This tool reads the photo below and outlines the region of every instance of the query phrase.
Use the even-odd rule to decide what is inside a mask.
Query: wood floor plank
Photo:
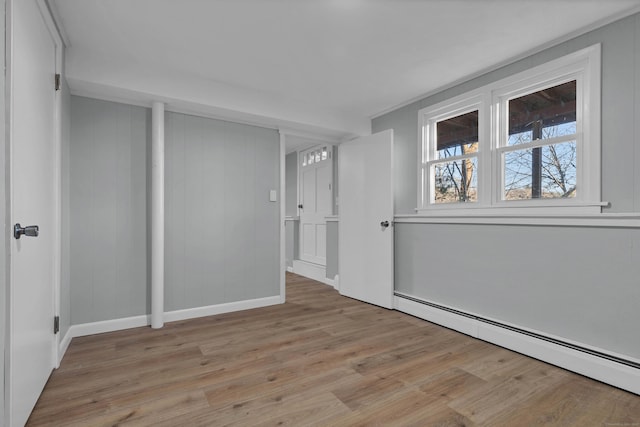
[[[483,425],[490,425],[492,419],[501,418],[507,413],[517,408],[528,406],[529,401],[539,395],[544,394],[566,379],[567,375],[564,371],[546,365],[541,369],[536,362],[530,366],[523,366],[521,370],[505,379],[494,379],[476,388],[471,392],[457,398],[449,403],[448,406],[476,423]]]
[[[53,372],[30,418],[28,426],[258,426],[262,425],[385,426],[505,426],[550,425],[554,426],[633,425],[640,422],[640,397],[404,314],[343,297],[330,287],[288,272],[286,304],[170,323],[161,329],[139,328],[73,339],[59,369]]]

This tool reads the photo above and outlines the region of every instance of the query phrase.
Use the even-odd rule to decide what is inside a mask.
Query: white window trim
[[[537,215],[573,215],[601,213],[601,207],[609,204],[601,201],[601,143],[600,139],[601,97],[601,45],[597,44],[492,83],[450,99],[419,110],[418,179],[417,214],[422,215],[442,215],[463,216],[492,214],[519,215],[533,213]],[[502,153],[524,147],[514,148],[504,146],[499,139],[505,136],[498,131],[507,125],[500,121],[505,115],[506,100],[571,80],[578,80],[576,107],[577,121],[576,135],[578,150],[576,183],[579,189],[575,199],[502,200]],[[475,110],[479,110],[478,189],[478,202],[435,204],[431,203],[434,185],[431,179],[430,166],[435,163],[433,148],[427,153],[427,136],[433,138],[437,121]],[[553,139],[532,142],[531,146],[548,145]]]
[[[419,143],[418,168],[420,172],[418,194],[418,206],[429,205],[433,199],[435,187],[433,182],[427,178],[431,175],[431,170],[435,164],[473,157],[478,157],[478,170],[488,157],[488,150],[483,150],[480,141],[486,140],[486,117],[488,104],[486,95],[480,91],[473,91],[434,106],[423,109],[421,116],[422,120],[420,125],[421,145]],[[436,147],[432,145],[423,149],[428,134],[430,140],[434,140],[437,122],[478,110],[479,115],[478,123],[479,127],[478,131],[479,147],[478,152],[472,154],[462,155],[444,159],[436,159]],[[469,204],[476,206],[483,202],[479,201],[462,204],[431,205],[430,208],[440,210],[446,208],[460,209]],[[480,180],[484,178],[478,175],[478,186],[480,186]]]

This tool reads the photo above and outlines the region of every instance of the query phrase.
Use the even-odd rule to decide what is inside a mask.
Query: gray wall
[[[279,189],[279,134],[274,130],[167,112],[165,140],[166,194],[165,309],[169,311],[279,295],[279,203],[269,201],[269,190]]]
[[[147,206],[146,202],[147,186],[146,160],[148,115],[145,108],[71,96],[71,135],[68,155],[69,179],[69,223],[65,229],[69,243],[70,324],[78,324],[147,314],[147,251],[146,242]]]
[[[326,244],[327,248],[326,259],[326,278],[333,280],[338,273],[338,231],[339,223],[336,221],[328,221],[326,229]]]
[[[640,300],[640,290],[638,286],[640,231],[627,229],[427,224],[396,224],[396,289],[427,300],[591,345],[636,358],[640,357],[640,341],[635,339],[640,315],[634,303]],[[371,125],[374,132],[393,128],[395,136],[395,173],[396,187],[395,208],[397,214],[415,213],[417,191],[418,110],[425,107],[596,43],[602,43],[602,198],[612,204],[605,212],[640,212],[640,151],[637,147],[640,132],[640,14],[621,20],[375,119]]]
[[[298,251],[299,233],[299,221],[288,220],[290,221],[285,221],[285,259],[287,267],[293,267],[293,260],[298,259],[299,257]]]
[[[414,214],[417,201],[418,110],[508,76],[597,43],[602,43],[602,196],[604,201],[611,202],[611,207],[604,210],[608,212],[640,212],[640,150],[634,149],[640,136],[640,46],[640,13],[611,24],[469,81],[372,120],[372,132],[394,128],[395,214]]]
[[[298,167],[297,159],[298,157],[297,152],[286,154],[285,161],[285,189],[286,193],[285,208],[285,216],[297,216],[297,196],[298,188],[297,190]]]
[[[279,295],[279,203],[269,201],[269,190],[279,187],[279,134],[272,130],[172,113],[166,113],[166,144],[165,211],[166,219],[165,310],[169,311]],[[149,188],[150,117],[149,109],[80,97],[71,96],[71,131],[69,148],[63,151],[64,166],[68,166],[69,174],[64,176],[63,259],[69,266],[63,266],[62,304],[63,326],[149,314]],[[65,303],[65,281],[68,281],[69,305]],[[70,313],[69,323],[65,325],[64,316],[67,309]]]
[[[637,338],[637,326],[640,322],[638,277],[640,262],[640,229],[519,226],[412,224],[396,223],[396,290],[434,302],[504,322],[510,323],[640,359],[640,342]]]
[[[333,215],[339,215],[339,190],[338,167],[338,161],[339,151],[338,146],[334,146],[333,149],[333,199],[334,204],[333,209]]]

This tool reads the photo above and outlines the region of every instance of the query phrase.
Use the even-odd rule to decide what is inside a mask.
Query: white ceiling
[[[554,42],[639,10],[640,0],[248,0],[50,0],[67,42],[66,74],[73,93],[142,104],[164,99],[170,109],[214,116],[274,127],[285,127],[314,134],[338,138],[369,133],[371,117],[425,94],[505,63]]]

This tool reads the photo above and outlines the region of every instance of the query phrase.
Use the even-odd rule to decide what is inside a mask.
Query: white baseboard
[[[299,260],[293,260],[293,273],[298,274],[311,279],[322,282],[326,281],[326,268],[325,266],[308,262]]]
[[[226,303],[202,307],[165,312],[164,317],[165,322],[169,322],[194,318],[203,317],[219,314],[245,310],[281,304],[281,296],[275,296],[235,302]]]
[[[288,267],[287,270],[299,275],[309,278],[328,285],[333,287],[337,289],[337,283],[332,279],[326,277],[326,266],[324,266],[300,260],[293,260],[293,267]]]
[[[336,287],[334,280],[330,279],[326,277],[321,281],[321,282],[333,287],[333,288],[337,288]]]
[[[400,311],[463,333],[471,336],[515,351],[560,367],[626,390],[636,394],[640,394],[640,369],[559,344],[485,322],[475,318],[440,309],[414,301],[396,296],[394,300],[394,307]]]
[[[400,297],[395,296],[394,299],[394,308],[400,311],[411,315],[446,327],[476,338],[478,337],[478,329],[477,320],[443,310]]]
[[[59,359],[58,363],[61,361],[73,338],[78,337],[122,330],[138,327],[150,326],[151,322],[151,315],[141,315],[132,317],[80,324],[70,326],[67,332],[60,342],[58,355]],[[208,316],[213,315],[256,308],[264,307],[281,303],[281,295],[275,296],[214,305],[173,311],[164,313],[164,321],[168,322]]]
[[[150,315],[141,315],[131,317],[116,319],[94,322],[75,325],[70,326],[69,331],[66,333],[72,338],[103,333],[116,331],[133,328],[146,326],[150,325]]]
[[[527,355],[563,368],[640,395],[640,369],[629,366],[581,351],[504,328],[479,321],[478,338]]]
[[[62,338],[59,343],[58,352],[58,357],[56,369],[59,365],[70,344],[73,337],[72,338],[71,331],[71,327],[70,327]]]
[[[293,273],[294,271],[293,267],[291,266],[287,266],[286,270],[289,272]]]

